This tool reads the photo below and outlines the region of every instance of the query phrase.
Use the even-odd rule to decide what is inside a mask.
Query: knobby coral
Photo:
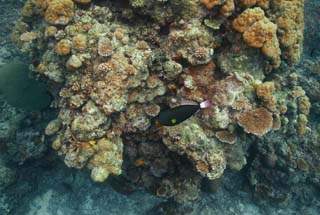
[[[297,84],[297,77],[290,73],[289,66],[297,62],[301,51],[303,23],[301,19],[304,1],[273,1],[272,8],[267,0],[244,0],[240,1],[226,0],[151,1],[131,0],[124,5],[112,1],[98,6],[95,1],[85,0],[37,0],[28,0],[11,37],[21,49],[40,62],[31,66],[34,72],[48,81],[51,86],[58,86],[52,91],[56,100],[52,103],[59,111],[57,118],[50,122],[45,132],[52,142],[52,146],[63,157],[67,167],[79,168],[90,168],[92,180],[99,182],[105,181],[110,174],[121,174],[125,156],[129,157],[128,165],[144,166],[142,181],[146,187],[158,186],[157,195],[180,199],[188,197],[177,188],[167,190],[176,185],[192,191],[199,189],[199,175],[212,179],[221,178],[226,167],[240,170],[246,163],[246,150],[249,144],[242,140],[246,133],[261,137],[271,130],[278,130],[287,125],[296,128],[300,135],[306,134],[310,102],[302,89]],[[177,106],[185,99],[201,102],[208,99],[212,104],[209,108],[200,111],[186,121],[174,127],[154,128],[149,121],[164,108]],[[188,181],[181,176],[186,174],[185,168],[194,169]],[[188,158],[190,163],[182,165],[180,159]],[[147,141],[154,143],[154,150],[148,147]],[[298,26],[291,23],[295,18],[299,21]],[[172,175],[173,166],[180,171]],[[139,184],[139,180],[132,176],[131,180]],[[158,151],[166,152],[162,157]],[[292,32],[300,32],[296,37]],[[166,148],[157,151],[157,147]],[[282,68],[289,68],[278,73]],[[298,13],[290,15],[289,11]],[[185,181],[185,186],[179,186]]]

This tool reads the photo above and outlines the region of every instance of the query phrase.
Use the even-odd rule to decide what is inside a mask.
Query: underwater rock
[[[14,182],[16,178],[16,174],[15,169],[6,167],[7,166],[3,165],[3,161],[0,161],[0,191],[1,191]]]

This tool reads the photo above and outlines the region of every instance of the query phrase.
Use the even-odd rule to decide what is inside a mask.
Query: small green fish
[[[151,120],[152,125],[159,126],[174,126],[188,119],[200,109],[209,107],[211,105],[210,101],[206,100],[206,101],[199,103],[201,104],[194,103],[196,104],[188,104],[179,106],[174,108],[161,111],[160,112],[157,116],[153,117]]]

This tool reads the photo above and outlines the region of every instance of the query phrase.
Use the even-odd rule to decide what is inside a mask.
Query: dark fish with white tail
[[[157,126],[174,126],[186,120],[192,116],[198,111],[202,109],[210,107],[211,104],[209,100],[205,100],[204,102],[198,103],[192,101],[186,102],[185,100],[184,104],[180,105],[180,106],[169,109],[163,110],[156,116],[151,119],[151,121],[152,125]]]

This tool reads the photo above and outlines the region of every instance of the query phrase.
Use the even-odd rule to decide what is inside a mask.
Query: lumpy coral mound
[[[274,67],[279,67],[281,62],[280,57],[281,53],[278,40],[276,34],[277,26],[267,18],[265,16],[264,11],[260,8],[257,7],[252,9],[251,8],[247,9],[239,16],[234,20],[232,24],[233,28],[239,32],[243,33],[243,39],[248,46],[255,48],[261,48],[263,53],[269,58],[273,61]]]
[[[243,127],[245,132],[254,134],[258,136],[262,136],[272,129],[273,121],[272,115],[269,111],[264,108],[257,108],[259,109],[248,110],[244,112],[239,114],[237,118],[238,122],[238,124],[242,127]]]
[[[48,7],[45,13],[45,19],[49,24],[60,25],[65,25],[69,23],[72,19],[74,15],[73,8],[74,10],[74,5],[72,1],[73,0],[49,0],[48,3]]]
[[[103,1],[81,0],[27,0],[21,16],[11,37],[22,50],[40,62],[31,66],[33,71],[52,86],[62,86],[52,90],[55,98],[53,104],[58,110],[58,116],[48,125],[46,133],[52,142],[52,146],[64,159],[65,164],[73,169],[89,168],[93,181],[104,182],[110,174],[120,175],[123,167],[134,175],[124,174],[129,181],[157,190],[158,195],[180,199],[181,190],[192,184],[192,191],[198,189],[201,177],[216,179],[222,177],[226,167],[240,170],[246,163],[247,148],[253,140],[244,133],[262,136],[272,129],[282,129],[286,123],[299,123],[291,126],[301,135],[307,132],[307,119],[310,103],[304,92],[297,84],[297,76],[286,77],[291,70],[278,72],[280,63],[286,65],[300,55],[299,48],[302,43],[301,37],[292,34],[303,27],[303,22],[295,27],[291,25],[296,17],[300,22],[302,6],[295,1],[281,1],[255,0],[139,0],[121,1],[107,0]],[[173,127],[154,128],[150,121],[164,109],[181,105],[187,100],[200,103],[207,99],[213,105],[196,113],[188,120]],[[297,118],[288,120],[287,107],[299,107],[289,113]],[[186,177],[189,184],[180,186]],[[290,15],[289,11],[298,11],[297,15]],[[137,160],[141,171],[136,171]],[[237,130],[237,124],[243,128]]]

